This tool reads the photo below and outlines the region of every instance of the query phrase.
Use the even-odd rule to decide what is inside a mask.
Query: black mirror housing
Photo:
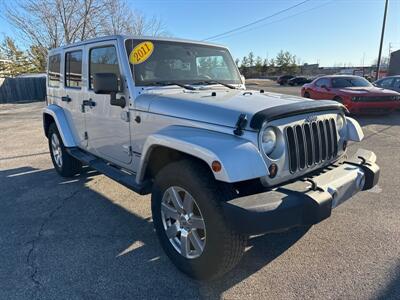
[[[93,84],[94,92],[97,94],[108,94],[117,93],[118,91],[118,79],[115,73],[95,73],[93,77]]]

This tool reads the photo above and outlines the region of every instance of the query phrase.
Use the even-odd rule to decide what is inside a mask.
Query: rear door
[[[85,132],[85,121],[81,109],[84,93],[83,67],[83,46],[79,47],[69,48],[63,53],[62,62],[63,60],[63,84],[62,82],[63,87],[58,91],[58,105],[62,106],[65,114],[68,120],[68,124],[74,136],[76,142],[82,147],[86,147]]]
[[[89,101],[91,104],[84,107],[85,112],[86,128],[88,139],[88,151],[94,154],[119,165],[124,164],[129,164],[131,160],[130,127],[129,124],[129,95],[124,95],[124,82],[121,75],[122,74],[119,62],[121,60],[118,53],[116,41],[107,41],[87,46],[86,51],[88,58],[87,62],[88,82],[85,100]],[[95,94],[93,88],[93,75],[96,73],[115,73],[119,79],[119,91],[116,98],[125,97],[127,104],[125,108],[110,105],[110,95],[99,94]]]

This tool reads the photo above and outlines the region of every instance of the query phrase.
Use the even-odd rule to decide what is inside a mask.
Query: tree
[[[254,58],[254,53],[251,51],[248,56],[248,63],[249,67],[253,67],[255,63]]]
[[[262,71],[263,61],[261,57],[259,56],[257,56],[255,60],[255,68],[257,72],[261,73]]]
[[[166,34],[165,27],[161,20],[155,17],[148,19],[141,13],[130,9],[127,0],[18,0],[11,2],[4,1],[3,9],[5,17],[8,21],[17,31],[22,42],[29,47],[35,47],[30,49],[30,55],[38,55],[32,60],[39,62],[43,57],[47,57],[47,51],[52,48],[99,36],[111,34],[156,35],[161,35]],[[42,61],[37,66],[43,66]]]
[[[235,64],[236,64],[238,68],[240,64],[240,62],[239,58],[236,58],[235,60]]]
[[[3,42],[0,46],[0,56],[2,60],[0,67],[0,73],[3,75],[13,77],[22,73],[30,72],[30,64],[27,55],[16,46],[14,41],[10,37],[6,37]]]
[[[283,73],[295,73],[297,70],[296,60],[296,56],[291,54],[290,52],[281,50],[277,55],[275,59],[276,66],[278,67],[280,72]]]

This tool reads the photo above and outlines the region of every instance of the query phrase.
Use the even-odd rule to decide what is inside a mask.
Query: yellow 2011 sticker
[[[150,41],[145,41],[135,46],[135,47],[131,52],[129,56],[129,60],[131,64],[138,64],[142,63],[148,59],[151,55],[153,52],[154,48],[154,44]]]

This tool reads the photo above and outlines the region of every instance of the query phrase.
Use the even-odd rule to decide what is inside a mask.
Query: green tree
[[[291,54],[289,51],[285,51],[281,50],[277,55],[275,59],[276,66],[277,66],[281,74],[282,73],[294,73],[296,72],[298,67],[296,63],[296,56]]]
[[[255,54],[251,51],[248,56],[248,65],[249,67],[253,67],[255,63],[254,55]]]
[[[257,72],[261,73],[263,70],[263,61],[261,57],[259,56],[257,56],[255,60],[255,68]]]
[[[46,50],[41,47],[43,46],[37,45],[32,45],[29,50],[28,53],[30,65],[30,71],[33,72],[37,73],[41,73],[46,71],[47,60],[45,55],[46,51]]]
[[[14,40],[9,37],[6,37],[3,42],[0,46],[0,55],[3,61],[0,67],[0,73],[6,76],[14,77],[20,74],[30,72],[30,63],[27,54],[16,46]]]

